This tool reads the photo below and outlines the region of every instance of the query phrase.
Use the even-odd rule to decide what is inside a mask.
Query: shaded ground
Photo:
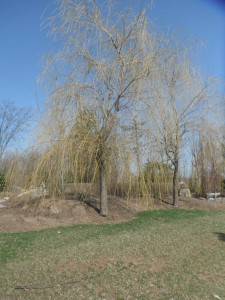
[[[116,223],[134,218],[138,212],[148,209],[172,209],[172,199],[160,200],[153,200],[153,205],[150,203],[141,203],[138,200],[128,201],[118,197],[109,196],[109,210],[110,214],[108,218],[104,218],[99,215],[99,200],[96,198],[86,199],[86,202],[75,200],[71,200],[72,196],[65,200],[53,198],[31,200],[26,197],[19,198],[13,197],[3,203],[5,207],[0,209],[0,232],[12,232],[36,230],[52,227],[64,226],[74,224],[101,223]],[[203,210],[214,209],[221,210],[225,209],[225,201],[209,201],[205,199],[188,198],[179,200],[179,208],[194,209],[205,209]]]

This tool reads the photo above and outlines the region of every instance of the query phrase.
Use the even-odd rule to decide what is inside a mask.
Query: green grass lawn
[[[22,233],[0,233],[0,299],[158,299],[225,299],[225,212],[216,212],[190,211],[176,210],[143,212],[135,220],[117,225],[82,225]],[[20,290],[14,288],[21,285],[33,285],[37,287],[55,285],[50,288],[43,288]],[[60,285],[61,283],[77,280],[77,282]]]

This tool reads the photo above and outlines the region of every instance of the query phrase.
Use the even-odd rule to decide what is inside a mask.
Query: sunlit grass
[[[125,223],[113,225],[81,225],[26,233],[0,234],[0,265],[1,269],[0,280],[3,284],[0,289],[0,298],[19,299],[182,299],[214,299],[214,294],[224,299],[225,295],[224,279],[225,275],[225,243],[217,233],[225,233],[225,223],[224,212],[213,212],[174,210],[168,211],[157,211],[143,212],[134,220]],[[24,290],[15,290],[16,285],[32,285],[40,286],[56,284],[56,286],[48,289]],[[83,279],[78,283],[63,285],[57,284],[78,279]],[[84,276],[90,277],[85,281]]]

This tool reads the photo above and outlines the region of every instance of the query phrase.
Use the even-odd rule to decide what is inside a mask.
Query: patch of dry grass
[[[1,264],[0,282],[3,283],[0,289],[0,299],[214,299],[216,295],[225,300],[225,288],[224,284],[225,274],[225,243],[221,237],[225,230],[225,212],[211,212],[176,210],[168,211],[154,211],[141,213],[138,218],[132,221],[115,225],[83,225],[33,232],[10,234],[0,234]],[[16,285],[32,285],[40,286],[55,284],[55,287],[44,289],[15,290]],[[78,279],[80,282],[63,285],[57,284]]]

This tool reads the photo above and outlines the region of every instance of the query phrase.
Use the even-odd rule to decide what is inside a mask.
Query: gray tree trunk
[[[174,167],[173,180],[173,206],[177,207],[178,205],[178,161],[175,161]]]
[[[107,192],[106,175],[106,171],[104,159],[99,162],[99,168],[100,186],[100,215],[104,217],[107,217],[108,215],[108,205]]]

